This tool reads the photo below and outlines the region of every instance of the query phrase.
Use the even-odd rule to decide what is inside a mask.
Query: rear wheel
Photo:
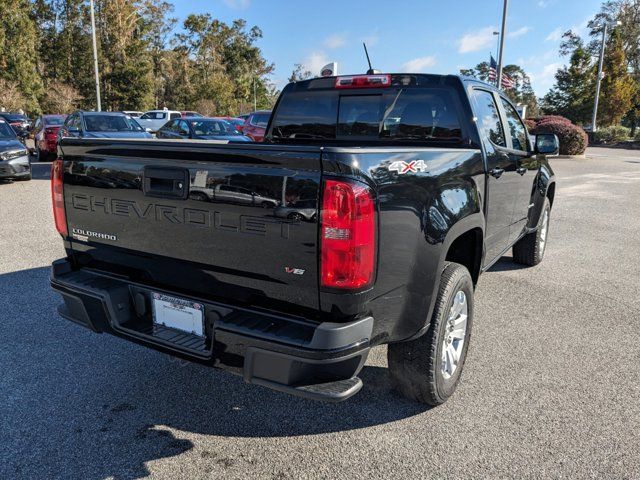
[[[543,209],[539,222],[538,228],[533,232],[528,234],[518,241],[513,247],[513,258],[516,263],[531,266],[538,265],[543,259],[547,242],[548,235],[551,205],[548,198],[545,198]]]
[[[438,295],[429,327],[425,334],[414,340],[388,345],[388,364],[393,387],[407,398],[434,406],[444,403],[454,392],[460,379],[468,348],[473,318],[473,283],[470,273],[464,266],[454,263],[448,263],[442,275]]]

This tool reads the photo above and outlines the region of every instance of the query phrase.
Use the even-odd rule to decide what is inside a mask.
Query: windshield
[[[193,121],[189,122],[193,130],[195,135],[204,136],[214,136],[239,135],[239,133],[234,129],[232,125],[225,121],[219,120],[203,120],[201,121]]]
[[[433,87],[388,89],[369,92],[352,90],[348,91],[327,90],[294,92],[284,95],[274,117],[271,133],[273,139],[315,139],[358,140],[369,141],[373,140],[437,142],[458,143],[462,141],[462,130],[456,93],[450,87]]]
[[[4,140],[15,139],[16,139],[16,136],[13,130],[8,124],[4,122],[0,122],[0,139]]]
[[[27,117],[25,115],[15,114],[5,114],[4,117],[8,122],[19,122],[28,121]]]
[[[252,125],[261,127],[266,128],[267,125],[269,121],[270,115],[270,113],[260,113],[262,114],[257,114],[253,115],[250,121]]]
[[[50,126],[59,126],[63,124],[65,120],[66,116],[46,116],[48,117],[43,117],[44,123],[45,125]]]
[[[86,115],[85,120],[86,130],[90,132],[139,132],[144,130],[132,119],[123,115]]]

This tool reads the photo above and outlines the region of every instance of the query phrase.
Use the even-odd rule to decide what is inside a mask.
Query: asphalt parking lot
[[[640,478],[640,329],[636,317],[640,311],[640,151],[589,149],[587,159],[553,159],[558,182],[548,247],[543,265],[524,269],[505,258],[480,278],[477,294],[474,331],[463,379],[454,398],[434,410],[404,400],[391,390],[387,376],[385,347],[374,350],[363,372],[364,389],[350,401],[336,405],[316,403],[252,386],[229,374],[189,364],[106,335],[96,335],[59,318],[54,310],[59,300],[48,287],[49,263],[64,254],[51,215],[47,164],[35,164],[33,182],[0,183],[0,431],[0,478],[137,478],[149,475],[159,478],[450,478],[469,477]]]

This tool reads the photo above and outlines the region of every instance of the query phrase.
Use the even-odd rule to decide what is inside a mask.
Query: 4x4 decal
[[[424,160],[415,160],[410,162],[400,161],[396,161],[390,164],[388,168],[389,171],[394,171],[401,175],[409,173],[427,172],[428,168]]]

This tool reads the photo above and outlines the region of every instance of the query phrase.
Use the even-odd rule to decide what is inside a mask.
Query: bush
[[[536,121],[532,119],[524,119],[524,122],[527,129],[530,133],[536,126]]]
[[[549,122],[563,123],[568,124],[573,124],[570,120],[565,117],[557,115],[548,115],[544,116],[538,117],[534,119],[537,125]]]
[[[535,127],[530,133],[535,134],[549,133],[557,135],[560,143],[560,154],[565,155],[580,155],[584,153],[588,144],[588,137],[585,131],[581,128],[573,124],[563,117],[549,118],[551,117],[543,117],[544,120],[538,121]]]
[[[595,132],[595,140],[599,142],[606,143],[613,143],[621,141],[630,140],[631,132],[629,128],[622,126],[610,126],[599,129]]]
[[[640,142],[640,129],[637,129],[636,132],[634,139],[635,141]]]

